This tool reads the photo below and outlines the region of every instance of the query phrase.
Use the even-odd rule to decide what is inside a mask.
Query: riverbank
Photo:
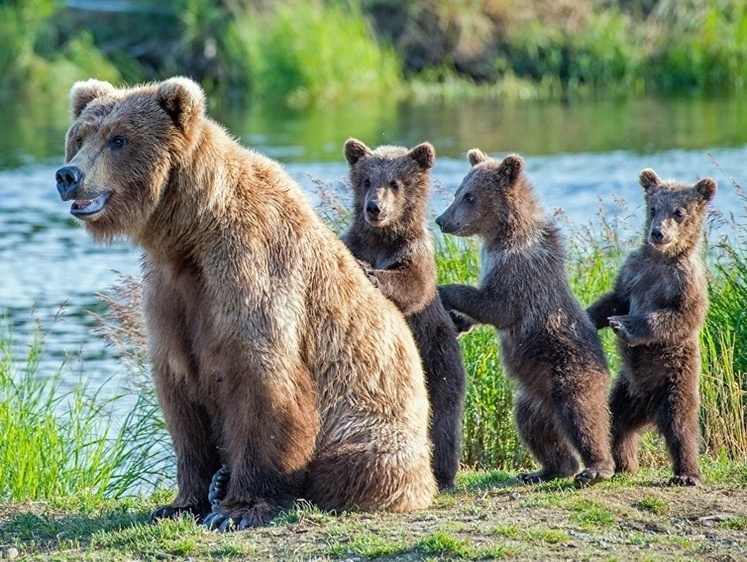
[[[669,470],[644,468],[635,477],[620,477],[588,489],[576,490],[569,481],[531,487],[518,484],[511,474],[500,472],[460,472],[457,490],[439,495],[431,509],[408,514],[364,513],[329,514],[304,505],[278,517],[268,528],[223,534],[206,530],[188,519],[149,525],[146,518],[153,507],[171,499],[171,492],[123,500],[90,499],[83,493],[50,501],[5,504],[0,509],[0,554],[13,548],[21,560],[93,561],[174,560],[365,560],[567,560],[740,560],[747,556],[747,465],[709,461],[704,463],[706,483],[698,488],[674,488],[664,486]]]
[[[505,99],[563,99],[594,96],[622,97],[655,93],[742,94],[747,73],[747,6],[744,0],[566,0],[549,3],[538,0],[462,0],[447,3],[424,0],[403,3],[386,0],[283,0],[279,2],[251,2],[239,0],[180,0],[168,4],[133,0],[105,4],[82,1],[33,0],[7,3],[0,7],[0,38],[7,47],[0,55],[0,96],[8,99],[40,96],[65,98],[72,81],[93,76],[117,83],[159,79],[175,74],[187,74],[200,81],[207,90],[229,96],[238,104],[259,99],[290,106],[331,105],[352,100],[500,98]]]

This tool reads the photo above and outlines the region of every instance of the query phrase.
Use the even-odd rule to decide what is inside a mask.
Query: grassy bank
[[[734,560],[743,559],[747,552],[747,468],[744,464],[706,461],[704,465],[707,484],[698,488],[671,488],[661,486],[669,472],[644,469],[634,478],[618,478],[586,490],[576,490],[568,483],[523,487],[504,472],[462,472],[455,491],[438,496],[432,509],[408,514],[325,513],[303,505],[279,517],[270,527],[243,532],[222,534],[205,530],[188,519],[147,525],[147,514],[156,505],[169,499],[166,495],[126,500],[98,500],[77,496],[46,502],[14,503],[0,507],[0,552],[14,549],[26,560],[55,560],[59,561],[206,560],[475,560]]]
[[[191,75],[211,91],[222,92],[235,101],[257,100],[294,106],[320,105],[367,100],[437,97],[560,98],[594,95],[625,96],[656,92],[742,93],[747,69],[747,6],[744,0],[569,0],[561,2],[506,0],[478,0],[397,2],[390,0],[284,0],[277,2],[238,0],[180,0],[168,3],[151,0],[132,0],[118,3],[117,11],[91,2],[10,1],[0,4],[0,43],[7,46],[0,54],[0,95],[8,98],[39,95],[63,98],[73,80],[90,76],[129,83],[179,74]]]

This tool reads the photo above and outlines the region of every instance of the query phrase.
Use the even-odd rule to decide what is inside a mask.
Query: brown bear
[[[707,285],[704,265],[698,250],[708,206],[718,189],[715,181],[707,177],[692,186],[673,181],[662,181],[652,169],[640,172],[639,181],[644,190],[647,208],[644,244],[628,256],[615,282],[614,288],[588,308],[587,312],[598,329],[610,326],[617,336],[623,366],[613,386],[610,401],[612,420],[612,448],[617,472],[633,472],[637,471],[639,434],[648,424],[654,424],[663,435],[673,463],[674,476],[669,483],[679,485],[697,485],[700,480],[698,461],[699,427],[698,423],[700,360],[698,333],[705,319],[707,308]]]
[[[433,470],[440,489],[454,487],[461,449],[461,419],[465,394],[466,376],[455,328],[436,291],[435,253],[426,215],[431,188],[430,171],[435,161],[435,151],[431,144],[423,143],[410,150],[402,147],[380,146],[373,151],[359,140],[349,139],[344,146],[344,155],[350,166],[350,178],[354,199],[353,223],[342,238],[355,257],[361,262],[372,281],[404,313],[418,346],[423,363],[432,416],[430,433],[433,444]]]
[[[402,313],[372,285],[344,244],[322,223],[299,186],[275,161],[243,147],[205,113],[205,94],[195,82],[179,76],[160,83],[120,89],[95,79],[75,84],[71,91],[73,122],[66,136],[66,166],[56,172],[57,187],[63,200],[73,200],[71,211],[97,241],[125,235],[144,250],[144,303],[150,360],[157,393],[176,452],[178,493],[174,503],[154,510],[152,520],[188,511],[201,519],[210,511],[208,491],[212,476],[224,462],[232,474],[211,524],[225,529],[232,522],[239,528],[263,525],[301,496],[322,508],[406,511],[429,506],[436,491],[428,437],[429,405],[417,348]]]
[[[570,289],[565,269],[563,243],[558,227],[545,216],[524,173],[524,161],[519,155],[509,155],[501,161],[489,158],[476,148],[467,153],[472,167],[456,192],[454,201],[436,221],[443,232],[460,236],[477,236],[481,242],[481,269],[478,287],[454,284],[438,287],[444,307],[466,315],[477,323],[494,325],[500,336],[502,360],[508,373],[518,384],[515,417],[520,436],[542,466],[540,471],[519,476],[524,482],[533,483],[575,475],[576,486],[588,486],[613,475],[613,465],[609,441],[609,415],[607,403],[610,376],[597,332]],[[579,454],[586,468],[577,475]]]

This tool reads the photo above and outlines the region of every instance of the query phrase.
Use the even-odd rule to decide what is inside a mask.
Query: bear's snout
[[[660,228],[653,228],[650,235],[653,242],[658,244],[662,242],[664,238],[664,235]]]
[[[373,218],[377,218],[381,213],[381,209],[379,205],[374,201],[369,201],[366,206],[366,212],[369,216]]]
[[[81,185],[83,177],[82,171],[76,166],[65,166],[56,171],[55,175],[57,188],[63,201],[74,199],[75,192]]]

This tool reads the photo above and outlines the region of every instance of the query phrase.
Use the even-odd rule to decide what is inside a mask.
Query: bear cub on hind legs
[[[700,357],[698,333],[705,319],[707,307],[707,285],[704,265],[698,250],[709,202],[716,194],[717,186],[714,180],[706,178],[692,186],[672,181],[662,181],[652,169],[640,172],[639,182],[645,191],[647,209],[644,244],[628,256],[617,278],[613,289],[588,308],[587,312],[598,329],[609,327],[616,333],[623,367],[614,384],[610,399],[612,422],[612,446],[617,472],[633,473],[637,470],[639,435],[645,426],[653,423],[664,436],[673,464],[674,475],[669,482],[676,485],[697,485],[700,481],[698,458],[699,428],[698,424]]]
[[[431,187],[430,172],[435,160],[435,151],[429,143],[423,143],[410,150],[401,147],[381,146],[373,150],[358,140],[349,138],[344,147],[344,155],[350,167],[350,177],[354,198],[353,224],[341,238],[361,264],[371,280],[403,313],[412,331],[423,362],[431,411],[430,436],[434,446],[432,466],[439,488],[443,490],[454,486],[461,450],[461,419],[465,394],[466,378],[455,328],[437,293],[434,249],[427,223],[426,214]]]
[[[613,468],[609,439],[609,414],[606,403],[610,379],[605,358],[596,330],[571,291],[565,270],[563,245],[558,227],[546,218],[524,174],[524,161],[519,155],[509,155],[502,161],[495,161],[475,148],[467,153],[472,167],[455,194],[454,202],[436,221],[444,233],[460,236],[478,236],[481,241],[481,272],[478,287],[452,284],[438,287],[444,306],[461,314],[462,323],[466,329],[472,321],[495,326],[500,336],[502,359],[508,374],[518,382],[518,396],[515,408],[515,419],[522,439],[543,467],[538,472],[520,475],[523,481],[532,483],[574,476],[577,487],[591,485],[612,476]],[[579,473],[578,454],[586,468]]]

